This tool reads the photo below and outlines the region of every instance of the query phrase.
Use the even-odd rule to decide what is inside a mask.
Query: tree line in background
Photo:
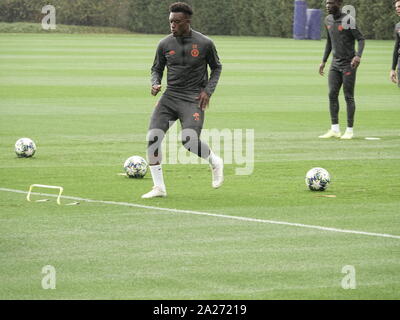
[[[0,22],[36,22],[40,23],[44,15],[40,12],[43,6],[50,4],[56,8],[57,23],[63,24],[76,25],[120,27],[135,32],[164,34],[169,33],[168,18],[168,6],[176,0],[0,0]],[[195,13],[192,24],[193,28],[198,30],[207,35],[246,35],[253,36],[292,37],[294,0],[186,0],[193,8]],[[392,0],[344,0],[345,4],[353,5],[356,9],[357,14],[356,18],[359,28],[366,37],[372,39],[393,39],[394,25],[399,21],[394,11]],[[308,8],[323,9],[325,14],[325,0],[307,0]]]

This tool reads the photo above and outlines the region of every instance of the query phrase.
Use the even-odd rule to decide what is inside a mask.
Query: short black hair
[[[176,3],[172,3],[169,8],[169,12],[175,12],[173,13],[180,12],[181,12],[191,16],[193,15],[193,10],[191,7],[191,6],[184,2],[174,2]]]
[[[343,5],[343,0],[333,0],[334,3],[340,6],[341,5]]]

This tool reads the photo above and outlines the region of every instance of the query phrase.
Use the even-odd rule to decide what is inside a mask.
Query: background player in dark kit
[[[191,28],[192,9],[188,4],[181,2],[171,4],[169,18],[171,34],[160,41],[152,68],[152,82],[151,95],[156,96],[161,90],[161,82],[165,66],[167,67],[167,88],[154,110],[151,118],[148,135],[148,157],[154,185],[152,190],[148,193],[143,195],[142,198],[163,197],[167,196],[161,164],[162,160],[161,145],[163,139],[170,126],[179,118],[182,128],[182,142],[186,149],[209,161],[212,168],[212,187],[217,188],[223,184],[223,161],[210,150],[209,146],[200,140],[200,136],[204,121],[205,111],[209,103],[210,98],[216,88],[222,69],[216,49],[212,40]],[[210,66],[211,73],[209,78],[207,66]]]
[[[325,20],[327,32],[327,41],[323,61],[320,65],[319,70],[320,75],[324,75],[324,69],[329,56],[332,50],[333,55],[333,59],[329,73],[329,99],[331,122],[331,129],[325,134],[319,138],[330,138],[353,139],[353,134],[354,116],[356,108],[354,98],[354,91],[356,79],[356,71],[361,61],[361,57],[364,49],[365,41],[363,36],[358,29],[356,25],[346,25],[347,19],[347,14],[342,13],[343,0],[326,0],[326,8],[329,14]],[[339,92],[342,86],[344,93],[347,106],[347,128],[345,134],[341,135],[338,116],[339,112]],[[358,40],[358,52],[355,51],[355,41]]]
[[[396,24],[395,29],[395,39],[396,39],[393,53],[393,57],[392,66],[390,74],[390,78],[393,83],[397,83],[400,88],[400,22]],[[398,16],[400,16],[400,0],[395,0],[394,2],[396,13],[397,11]],[[396,66],[397,68],[397,74],[396,71]]]

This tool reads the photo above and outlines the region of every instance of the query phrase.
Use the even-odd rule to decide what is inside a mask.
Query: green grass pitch
[[[224,186],[217,190],[211,189],[211,174],[207,165],[165,164],[164,171],[169,198],[144,201],[139,197],[153,186],[150,174],[140,181],[117,176],[125,159],[132,155],[145,156],[147,126],[156,99],[149,94],[150,69],[160,35],[126,35],[0,34],[0,187],[25,191],[34,183],[64,186],[64,195],[105,201],[126,202],[156,207],[197,211],[225,215],[286,222],[400,236],[400,138],[399,134],[400,90],[389,82],[392,41],[368,41],[358,74],[356,93],[357,105],[355,139],[351,141],[321,141],[317,137],[329,128],[327,78],[319,76],[317,72],[324,48],[324,41],[297,41],[286,39],[239,37],[213,37],[223,64],[223,73],[207,114],[205,129],[255,129],[255,169],[251,176],[235,176],[236,164],[226,165]],[[400,239],[311,229],[299,226],[270,224],[146,208],[84,202],[76,206],[58,206],[54,201],[43,203],[25,201],[26,194],[3,191],[0,195],[0,299],[400,299]],[[332,175],[332,184],[324,194],[337,197],[327,198],[306,189],[303,178],[308,170],[316,166],[326,168]],[[32,159],[17,159],[13,150],[15,141],[22,137],[32,138],[37,144],[37,153]],[[52,265],[56,270],[56,290],[44,290],[41,285],[42,267]],[[356,273],[356,289],[344,290],[341,285],[346,265],[354,266]],[[341,93],[341,129],[345,128],[345,104]],[[364,137],[381,137],[379,141],[367,141]]]

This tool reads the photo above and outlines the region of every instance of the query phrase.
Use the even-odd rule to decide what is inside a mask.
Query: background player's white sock
[[[166,190],[165,184],[164,183],[162,167],[161,165],[156,165],[154,166],[150,166],[150,169],[153,181],[154,186],[158,186],[159,187],[164,191]]]
[[[353,128],[347,127],[346,132],[351,133],[353,133]]]
[[[213,168],[215,168],[216,163],[217,165],[217,160],[220,158],[218,157],[214,154],[212,150],[210,150],[210,154],[208,158],[208,161]]]
[[[331,130],[335,132],[340,132],[340,129],[339,124],[335,124],[331,126]]]

